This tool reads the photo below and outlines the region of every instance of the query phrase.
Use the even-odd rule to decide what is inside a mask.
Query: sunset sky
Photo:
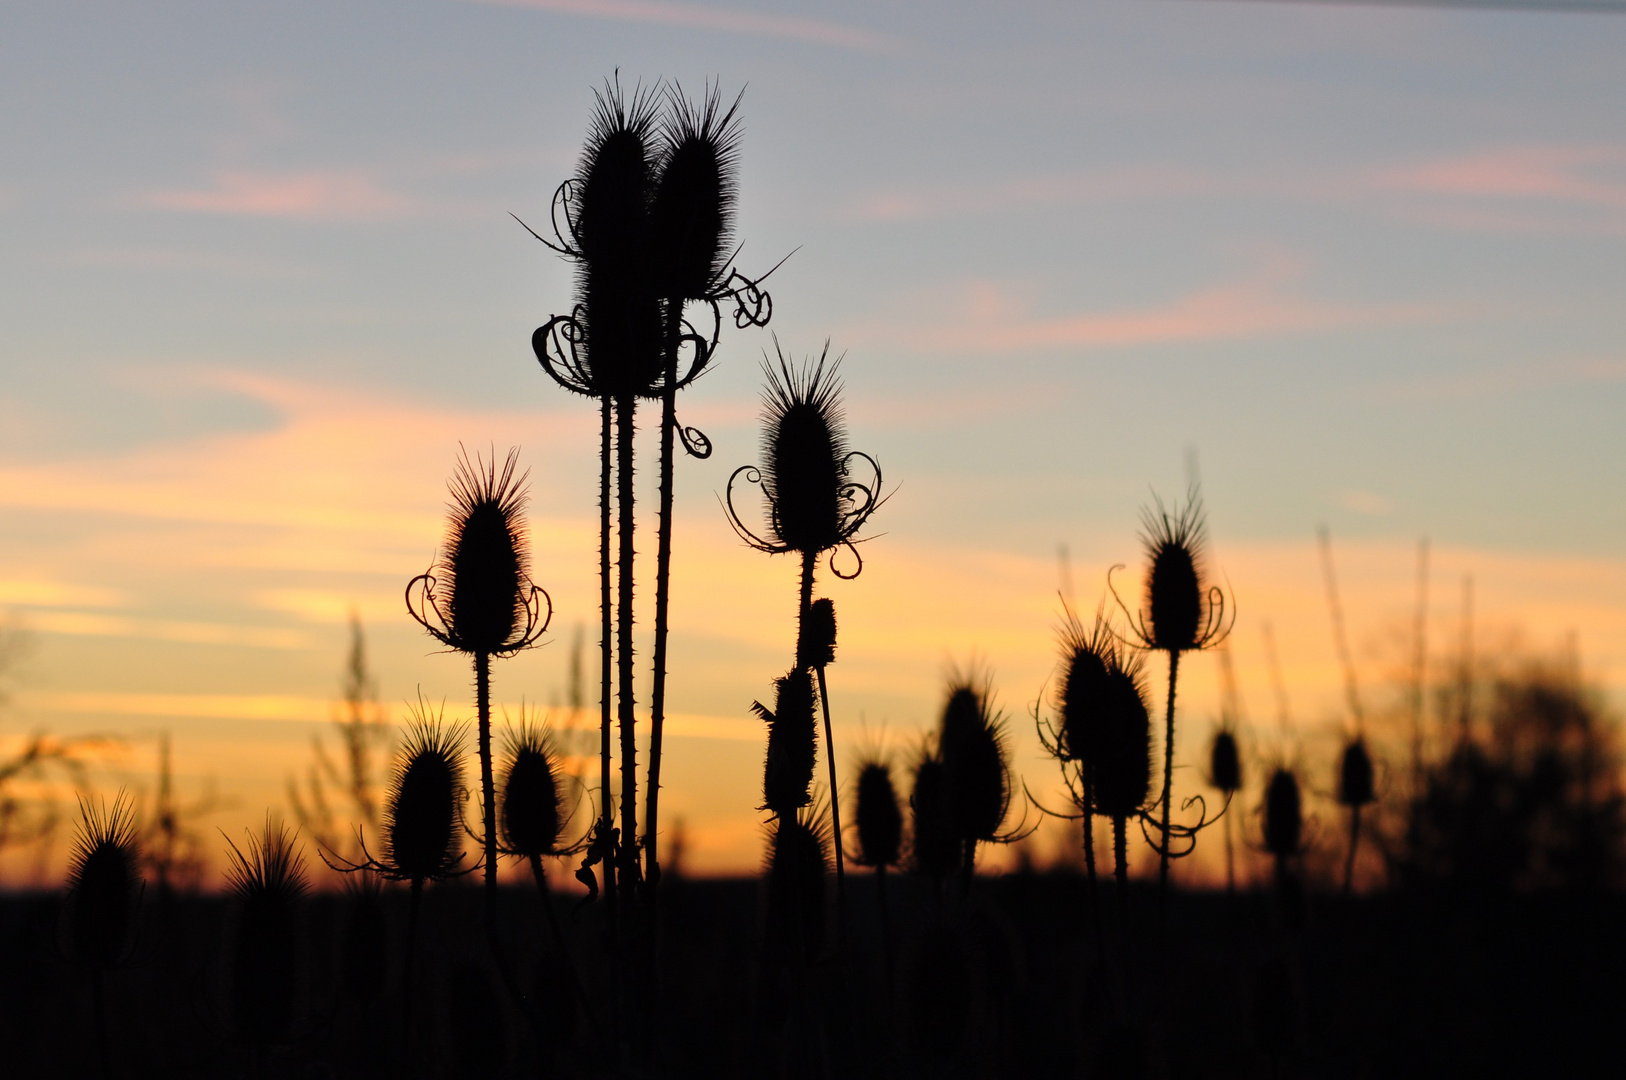
[[[530,479],[534,575],[558,610],[547,646],[495,666],[494,695],[508,707],[560,704],[574,627],[596,640],[597,408],[549,383],[530,354],[531,329],[571,305],[571,272],[507,215],[540,225],[579,151],[595,89],[619,67],[621,83],[745,88],[738,229],[748,272],[794,254],[772,278],[773,332],[789,353],[842,352],[851,441],[881,462],[891,499],[873,520],[861,578],[820,584],[841,615],[841,654],[830,675],[841,765],[866,744],[907,756],[934,721],[950,663],[991,669],[1013,735],[1014,769],[1048,799],[1057,773],[1039,751],[1029,713],[1055,666],[1064,543],[1076,606],[1093,612],[1115,563],[1125,600],[1137,598],[1139,509],[1181,493],[1194,454],[1210,513],[1211,560],[1240,612],[1231,644],[1255,751],[1302,762],[1323,794],[1345,712],[1314,536],[1329,528],[1362,689],[1377,713],[1406,669],[1419,537],[1431,539],[1430,649],[1436,675],[1458,656],[1464,576],[1473,575],[1476,647],[1550,654],[1573,632],[1588,676],[1626,699],[1626,16],[1182,0],[1029,3],[741,3],[581,0],[86,4],[8,3],[0,65],[0,607],[32,646],[7,679],[0,749],[34,730],[118,737],[92,773],[99,790],[151,787],[159,733],[171,732],[182,799],[225,798],[208,822],[236,833],[276,809],[333,711],[353,607],[363,618],[383,701],[398,718],[420,690],[460,719],[472,713],[467,661],[438,652],[403,609],[402,587],[435,556],[456,452],[518,446]],[[755,461],[764,330],[726,332],[716,368],[681,396],[679,417],[711,437],[713,457],[679,462],[665,831],[681,816],[692,870],[744,872],[758,865],[762,726],[748,710],[791,661],[797,567],[743,547],[717,499],[734,467]],[[1179,788],[1194,792],[1219,698],[1218,665],[1206,655],[1183,667]],[[1262,639],[1272,624],[1293,716],[1282,736]],[[32,862],[0,857],[0,882],[27,881]],[[1070,842],[1058,826],[1037,838],[1041,857]]]

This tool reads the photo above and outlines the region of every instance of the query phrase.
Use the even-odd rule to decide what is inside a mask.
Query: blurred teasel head
[[[1242,789],[1242,773],[1238,745],[1234,732],[1222,726],[1215,732],[1211,746],[1209,776],[1212,786],[1228,795]]]
[[[1101,723],[1095,744],[1098,748],[1095,770],[1094,795],[1097,812],[1115,818],[1130,818],[1142,811],[1149,794],[1151,779],[1150,719],[1143,680],[1141,658],[1137,655],[1124,656],[1114,652],[1107,670],[1107,706],[1100,715]]]
[[[799,965],[816,959],[822,950],[825,930],[825,883],[830,871],[829,836],[822,817],[814,810],[778,817],[770,826],[769,854],[765,869],[767,938],[771,954],[784,961]]]
[[[661,132],[661,148],[649,211],[650,236],[655,291],[660,297],[682,300],[706,300],[717,292],[727,268],[737,190],[738,148],[740,129],[738,118],[739,97],[724,111],[718,89],[710,86],[698,102],[689,102],[676,87],[667,89],[668,108]]]
[[[798,666],[806,668],[819,668],[827,666],[834,662],[837,636],[837,626],[833,603],[828,597],[814,600],[802,617],[797,644]]]
[[[791,817],[812,801],[811,787],[815,764],[817,734],[815,712],[816,699],[811,674],[806,668],[797,667],[776,681],[775,705],[771,711],[757,701],[752,704],[752,711],[768,724],[768,740],[763,782],[764,809],[782,818]]]
[[[543,727],[523,722],[510,739],[500,786],[501,794],[500,820],[506,853],[528,859],[565,853],[572,846],[561,842],[567,819],[556,750],[550,733]]]
[[[1011,800],[1011,781],[1003,720],[991,710],[991,679],[956,673],[951,678],[938,736],[939,755],[945,771],[954,832],[961,842],[990,842],[998,839]]]
[[[535,644],[551,620],[552,608],[548,595],[528,578],[529,552],[523,517],[526,475],[514,476],[519,452],[511,449],[500,469],[493,454],[489,462],[461,453],[450,486],[452,499],[449,529],[444,548],[431,571],[412,579],[407,588],[408,611],[435,638],[452,649],[475,655],[511,655]]]
[[[923,750],[915,765],[910,802],[911,820],[911,863],[914,871],[928,878],[941,880],[954,873],[962,862],[963,846],[955,829],[947,772],[942,760],[928,748]]]
[[[1208,582],[1205,571],[1206,523],[1200,492],[1193,484],[1183,505],[1170,510],[1154,497],[1154,507],[1143,511],[1143,542],[1148,563],[1144,602],[1139,615],[1129,615],[1132,631],[1141,647],[1173,653],[1203,649],[1221,643],[1229,632],[1235,612],[1228,612],[1224,591]]]
[[[388,877],[416,882],[439,881],[455,875],[462,855],[462,804],[465,794],[464,763],[460,725],[442,725],[440,718],[421,705],[393,764],[385,806],[384,849],[377,870]]]
[[[1055,755],[1063,761],[1082,763],[1093,771],[1094,745],[1103,722],[1103,714],[1111,705],[1110,668],[1117,662],[1115,642],[1099,613],[1092,629],[1087,631],[1069,610],[1061,632],[1063,675],[1053,704],[1061,722],[1054,739]]]
[[[340,964],[340,989],[346,996],[362,1002],[375,1002],[383,996],[390,960],[388,919],[383,900],[379,876],[371,871],[365,871],[348,879],[345,895],[347,913]]]
[[[237,1034],[252,1045],[262,1046],[287,1042],[296,1019],[302,988],[303,901],[308,888],[300,854],[294,847],[294,835],[269,816],[260,835],[249,835],[247,854],[229,843],[227,881],[235,906],[229,949],[229,1013]]]
[[[853,861],[861,865],[877,868],[896,864],[899,860],[902,836],[902,816],[889,765],[883,760],[869,760],[860,767],[857,785],[855,818],[858,837],[858,852]]]
[[[1284,860],[1296,855],[1300,848],[1302,829],[1302,816],[1300,787],[1296,775],[1288,768],[1278,766],[1268,782],[1264,807],[1264,837],[1267,850],[1279,859]]]
[[[1375,801],[1374,767],[1363,737],[1356,736],[1344,748],[1340,761],[1337,800],[1340,805],[1352,808],[1363,806]]]
[[[134,812],[130,800],[120,791],[111,806],[80,797],[81,820],[69,862],[66,915],[71,954],[76,962],[95,969],[113,968],[124,960],[130,948],[142,885],[138,869],[139,860]]]
[[[749,545],[769,553],[798,552],[812,557],[845,544],[853,554],[857,565],[851,572],[831,570],[844,579],[856,576],[863,568],[852,539],[880,503],[881,469],[869,455],[848,448],[840,404],[841,385],[835,376],[841,360],[828,364],[828,342],[817,361],[797,368],[779,351],[777,367],[764,363],[768,384],[764,397],[763,465],[738,468],[730,479],[725,504],[734,529]],[[767,506],[766,536],[760,536],[742,521],[732,501],[734,481],[743,475],[749,483],[761,483]],[[865,463],[873,475],[860,482],[850,474],[855,459]]]

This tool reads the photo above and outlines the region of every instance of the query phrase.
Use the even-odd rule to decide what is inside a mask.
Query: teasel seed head
[[[1054,705],[1062,723],[1056,733],[1056,749],[1061,760],[1082,763],[1093,772],[1096,743],[1102,723],[1103,712],[1110,707],[1112,691],[1108,674],[1110,667],[1116,663],[1116,643],[1099,614],[1092,629],[1087,632],[1070,612],[1062,630],[1063,674]]]
[[[875,867],[896,865],[899,859],[902,836],[902,815],[889,766],[882,760],[870,760],[860,767],[856,791],[856,810],[855,817],[859,849],[853,861],[861,865]]]
[[[817,732],[815,713],[816,700],[811,672],[799,666],[777,680],[775,704],[772,712],[759,703],[753,703],[752,710],[769,725],[764,775],[764,809],[782,818],[795,816],[796,812],[810,803],[816,752]]]
[[[561,835],[566,821],[553,741],[549,733],[541,727],[523,723],[510,741],[501,784],[501,826],[507,853],[527,858],[554,855],[562,852]]]
[[[664,298],[704,300],[713,294],[725,273],[737,194],[738,143],[740,130],[737,114],[740,98],[723,112],[719,90],[710,86],[698,102],[690,103],[677,88],[668,89],[668,110],[662,133],[662,146],[649,214],[656,294]]]
[[[833,663],[835,656],[837,623],[832,601],[827,598],[821,598],[813,601],[801,621],[797,644],[798,666],[806,668],[820,668]]]
[[[1363,737],[1357,735],[1344,748],[1340,761],[1337,801],[1344,806],[1353,808],[1367,805],[1375,800],[1374,767]]]
[[[462,852],[462,804],[465,793],[465,769],[461,725],[442,725],[439,716],[420,704],[403,745],[395,756],[385,804],[384,841],[380,865],[388,877],[413,881],[440,881],[457,874]]]
[[[768,949],[775,958],[797,967],[814,961],[822,952],[825,930],[825,886],[831,859],[827,826],[817,810],[808,810],[778,817],[769,827],[769,853],[765,873],[767,884],[766,920]]]
[[[511,449],[499,470],[496,459],[471,461],[461,452],[450,486],[452,500],[449,535],[434,569],[410,582],[407,592],[409,613],[444,645],[471,654],[510,655],[535,644],[551,617],[551,600],[528,579],[529,553],[523,518],[526,475],[514,476],[519,452]]]
[[[914,871],[926,877],[939,880],[947,878],[961,866],[963,846],[955,830],[947,770],[937,754],[923,750],[915,766],[910,802],[911,816],[911,860]]]
[[[1228,794],[1236,792],[1242,788],[1242,775],[1239,751],[1235,735],[1231,730],[1222,727],[1215,732],[1211,746],[1210,759],[1210,781],[1213,787]]]
[[[124,960],[130,947],[142,885],[140,877],[134,810],[129,798],[121,790],[111,806],[80,797],[81,818],[69,864],[67,920],[71,954],[76,962],[95,969],[113,968]]]
[[[1115,652],[1108,667],[1108,707],[1101,713],[1094,787],[1096,808],[1099,813],[1116,818],[1130,818],[1143,808],[1149,795],[1151,780],[1150,742],[1150,717],[1146,701],[1141,659],[1138,655],[1123,655]]]
[[[946,774],[955,835],[965,842],[991,842],[997,840],[1011,800],[1011,781],[1003,720],[990,710],[991,682],[985,679],[979,684],[969,674],[952,676],[937,743]]]
[[[649,254],[649,206],[654,184],[657,117],[655,94],[637,89],[628,97],[617,82],[595,92],[595,109],[575,180],[573,196],[575,204],[571,225],[577,246],[588,267],[614,277],[636,281],[646,279]]]
[[[1300,787],[1296,776],[1289,768],[1277,767],[1267,785],[1265,806],[1264,835],[1267,849],[1279,859],[1286,859],[1298,854],[1302,833],[1302,816]]]
[[[1184,505],[1172,512],[1155,498],[1155,508],[1143,511],[1143,540],[1148,561],[1144,603],[1138,616],[1130,615],[1131,628],[1141,647],[1175,653],[1206,648],[1223,642],[1234,620],[1234,611],[1228,611],[1224,592],[1207,582],[1204,571],[1205,517],[1199,489],[1192,485]]]
[[[229,951],[229,1013],[237,1034],[251,1045],[263,1046],[287,1042],[297,1016],[302,991],[304,924],[303,900],[308,889],[300,853],[294,848],[294,835],[269,816],[260,835],[249,835],[247,854],[229,843],[227,878],[235,909]]]

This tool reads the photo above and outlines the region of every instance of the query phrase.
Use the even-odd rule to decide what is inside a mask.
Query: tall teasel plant
[[[778,366],[765,360],[764,416],[761,465],[740,466],[730,477],[725,498],[728,517],[737,534],[753,548],[771,554],[797,554],[800,559],[800,596],[798,610],[797,669],[816,670],[824,716],[826,752],[831,774],[831,806],[835,836],[842,835],[825,667],[834,659],[836,628],[833,604],[814,602],[813,589],[818,560],[830,552],[829,568],[838,578],[854,579],[863,569],[855,537],[883,500],[881,469],[872,456],[849,448],[841,407],[840,358],[830,362],[828,341],[818,359],[794,367],[774,341]],[[736,482],[759,485],[766,504],[766,520],[760,532],[744,522],[734,500]],[[844,546],[854,559],[850,571],[837,567],[833,553]],[[839,843],[837,847],[838,893],[844,876]]]
[[[624,874],[637,874],[632,648],[633,532],[633,427],[637,399],[658,398],[662,404],[654,664],[650,756],[644,841],[651,883],[657,878],[658,795],[666,680],[674,445],[679,438],[692,456],[709,457],[710,443],[700,431],[677,424],[675,394],[701,374],[711,362],[720,337],[723,303],[732,301],[735,326],[763,326],[772,315],[771,297],[731,266],[739,133],[738,98],[726,110],[715,87],[692,103],[678,89],[623,92],[618,81],[596,95],[595,113],[577,173],[554,193],[552,240],[531,234],[577,266],[577,301],[570,315],[556,316],[533,334],[533,350],[545,371],[561,386],[601,401],[601,596],[603,647],[600,858],[614,843],[610,774],[611,637],[614,632],[622,763],[621,842],[630,853],[617,859]],[[611,628],[610,537],[612,410],[615,423],[614,469],[619,547],[615,623]],[[686,316],[691,306],[710,315],[698,325]]]
[[[489,462],[460,455],[450,486],[452,498],[449,528],[443,548],[430,571],[411,580],[406,589],[407,609],[432,637],[448,648],[471,656],[475,674],[482,805],[485,919],[488,941],[500,964],[502,953],[497,941],[496,908],[498,834],[491,732],[490,664],[493,657],[509,657],[535,645],[551,621],[552,605],[546,593],[529,579],[529,548],[523,520],[525,475],[515,475],[519,452],[512,449],[499,469],[494,453]]]
[[[887,871],[900,862],[903,836],[903,818],[889,762],[877,753],[868,757],[858,765],[854,799],[854,816],[858,845],[852,861],[874,870],[885,957],[889,981],[895,964],[886,887]]]
[[[1228,718],[1226,723],[1216,729],[1210,744],[1208,779],[1210,785],[1220,791],[1228,803],[1243,786],[1243,773],[1236,732],[1230,725],[1232,721]],[[1226,816],[1224,834],[1226,849],[1226,876],[1228,893],[1235,893],[1234,845],[1231,818]]]
[[[246,852],[229,841],[227,881],[233,903],[226,956],[227,1006],[235,1036],[257,1051],[287,1043],[294,1035],[304,997],[305,898],[309,888],[301,852],[295,846],[295,834],[269,816],[259,834],[249,834]]]
[[[1337,800],[1349,813],[1349,840],[1344,870],[1343,893],[1347,896],[1352,892],[1354,870],[1360,836],[1361,815],[1364,807],[1376,801],[1373,761],[1363,736],[1356,733],[1345,745],[1340,755],[1337,792]]]
[[[943,766],[952,832],[959,847],[963,889],[968,889],[973,876],[977,846],[988,843],[1007,843],[1025,834],[1025,825],[1012,832],[1003,831],[1012,800],[1013,785],[1003,713],[993,707],[992,675],[952,672],[937,738],[937,755]]]
[[[1175,752],[1175,708],[1179,665],[1182,654],[1218,646],[1226,639],[1235,620],[1235,608],[1222,589],[1208,578],[1205,565],[1206,523],[1200,490],[1192,483],[1183,506],[1168,509],[1154,495],[1154,507],[1143,511],[1143,541],[1148,564],[1143,606],[1132,614],[1113,590],[1113,594],[1129,625],[1128,643],[1145,650],[1165,652],[1168,656],[1168,685],[1163,746],[1163,778],[1159,806],[1158,837],[1160,893],[1166,897],[1170,858],[1190,852],[1173,850],[1177,837],[1194,843],[1196,832],[1207,824],[1206,817],[1195,825],[1177,826],[1171,823],[1172,777]]]
[[[80,797],[80,822],[69,862],[64,927],[68,956],[78,965],[88,969],[91,978],[93,1018],[99,1062],[103,1076],[112,1076],[111,1052],[108,1039],[105,994],[105,973],[125,962],[132,950],[143,883],[139,872],[140,856],[137,844],[137,825],[131,800],[121,790],[111,806]]]

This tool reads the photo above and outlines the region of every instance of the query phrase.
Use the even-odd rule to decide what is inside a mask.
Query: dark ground
[[[1172,895],[1167,947],[1159,942],[1156,890],[1132,887],[1126,935],[1107,920],[1108,963],[1099,962],[1084,881],[1072,876],[1024,875],[978,880],[964,903],[954,882],[942,906],[923,881],[889,877],[898,956],[896,990],[889,994],[872,876],[849,878],[849,964],[827,959],[802,972],[764,964],[756,881],[670,881],[666,884],[660,1053],[650,1076],[1110,1076],[1114,1053],[1143,1051],[1148,1077],[1626,1076],[1622,1005],[1626,1005],[1626,898],[1618,896],[1389,894],[1350,900],[1310,893],[1298,918],[1271,893]],[[135,1077],[607,1075],[588,1024],[582,1020],[532,891],[503,894],[507,952],[547,1034],[539,1040],[502,990],[480,932],[478,890],[464,883],[426,890],[413,1019],[403,1035],[398,959],[388,963],[382,999],[359,1000],[346,976],[348,910],[343,896],[313,895],[308,904],[296,1022],[289,1044],[254,1052],[234,1032],[223,973],[229,904],[218,898],[145,898],[140,936],[126,965],[108,976],[106,995],[114,1075]],[[55,897],[0,897],[0,1076],[98,1076],[89,978],[59,958]],[[596,1009],[606,999],[597,910],[557,901]],[[406,922],[405,889],[388,901],[393,958]],[[1099,897],[1108,916],[1118,907],[1110,883]]]

